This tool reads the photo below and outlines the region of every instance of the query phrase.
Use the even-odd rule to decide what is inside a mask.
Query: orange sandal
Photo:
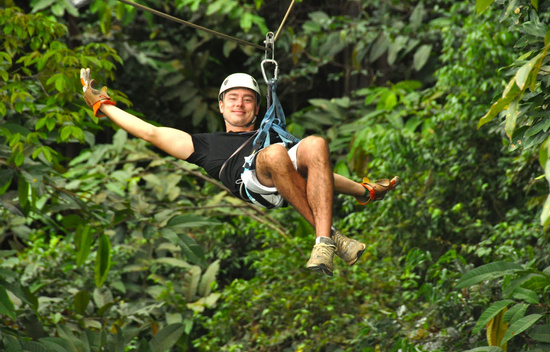
[[[368,178],[364,178],[361,184],[365,189],[365,193],[363,197],[368,197],[368,200],[366,202],[362,202],[356,197],[355,197],[358,202],[362,205],[367,204],[372,201],[376,201],[384,199],[386,193],[396,187],[400,180],[398,176],[396,176],[390,180],[386,179],[377,180],[373,183],[370,183]]]

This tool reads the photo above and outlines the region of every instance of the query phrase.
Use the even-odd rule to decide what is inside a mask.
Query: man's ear
[[[222,113],[223,115],[224,105],[222,100],[219,100],[219,107],[220,113]]]

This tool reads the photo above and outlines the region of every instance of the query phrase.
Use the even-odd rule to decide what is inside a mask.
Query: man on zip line
[[[333,258],[335,253],[351,266],[356,262],[365,250],[365,244],[347,237],[332,227],[333,192],[354,196],[362,204],[383,199],[387,192],[395,187],[399,181],[398,177],[371,182],[359,183],[332,172],[327,142],[319,136],[309,136],[292,146],[285,147],[276,133],[271,134],[272,144],[262,149],[249,160],[249,167],[244,168],[244,161],[252,152],[252,143],[248,143],[255,133],[254,123],[260,107],[261,93],[257,82],[252,76],[242,73],[232,74],[223,81],[219,93],[219,109],[225,122],[226,132],[219,132],[190,134],[178,129],[154,126],[117,107],[107,93],[106,86],[101,90],[92,88],[93,80],[90,75],[90,69],[81,69],[81,79],[86,103],[93,108],[95,116],[106,116],[127,132],[152,144],[170,155],[200,166],[213,178],[221,181],[236,197],[270,208],[281,207],[288,201],[314,228],[316,233],[316,242],[306,266],[310,270],[333,276]]]

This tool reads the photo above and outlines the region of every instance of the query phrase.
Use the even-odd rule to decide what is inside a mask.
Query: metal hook
[[[266,40],[264,41],[266,50],[265,51],[265,58],[261,63],[261,67],[263,78],[267,85],[271,84],[270,83],[266,73],[265,64],[271,64],[275,65],[273,79],[277,80],[279,70],[277,61],[275,60],[274,51],[274,36],[273,32],[268,32],[266,35]],[[268,58],[268,54],[269,50],[271,53],[271,58]]]
[[[264,42],[265,46],[265,57],[264,57],[267,61],[268,57],[268,52],[271,51],[271,60],[275,60],[274,55],[274,43],[275,41],[273,32],[269,32],[266,34],[266,38]]]

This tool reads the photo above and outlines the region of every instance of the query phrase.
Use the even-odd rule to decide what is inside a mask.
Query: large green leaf
[[[464,351],[462,352],[503,352],[503,349],[499,348],[501,347],[493,346],[482,346],[484,347],[479,347],[472,349]]]
[[[77,228],[75,235],[76,249],[77,247],[76,262],[77,266],[82,266],[90,254],[93,243],[93,235],[91,231],[91,227],[87,224]]]
[[[481,315],[472,331],[473,334],[476,334],[484,327],[498,314],[510,304],[515,302],[512,300],[504,300],[495,302],[481,314]]]
[[[504,317],[504,321],[506,321],[512,324],[516,321],[524,317],[525,313],[529,307],[531,305],[529,305],[525,303],[519,303],[521,304],[517,304],[511,308],[505,313]]]
[[[425,65],[429,59],[430,56],[432,52],[432,45],[427,45],[425,44],[420,46],[418,50],[415,53],[413,57],[413,67],[414,67],[416,71],[420,71]]]
[[[504,344],[515,336],[519,335],[521,333],[526,330],[544,316],[541,314],[532,314],[522,318],[511,324],[502,341],[502,344]]]
[[[108,236],[102,233],[98,240],[98,248],[96,256],[96,260],[94,273],[95,283],[97,287],[102,286],[107,277],[111,263],[111,244],[110,240]]]
[[[491,346],[501,346],[505,350],[507,349],[507,345],[501,343],[508,329],[509,324],[503,320],[503,316],[507,308],[502,309],[493,319],[491,319],[487,325],[487,335],[486,333],[488,344]]]
[[[523,266],[519,265],[519,264],[501,261],[487,264],[477,268],[470,271],[465,274],[458,280],[456,288],[460,289],[461,288],[468,287],[479,283],[485,280],[488,280],[500,277],[504,275],[511,274],[523,270]]]
[[[13,304],[10,299],[5,289],[5,288],[0,286],[0,314],[3,314],[8,316],[12,319],[16,319],[15,309]]]
[[[550,224],[550,195],[548,195],[543,206],[542,211],[540,215],[540,221],[541,225],[546,226]],[[546,175],[550,176],[550,172],[546,172]],[[548,163],[550,167],[550,162],[548,162]]]
[[[519,111],[518,107],[519,103],[518,99],[517,99],[509,103],[505,120],[506,121],[505,126],[505,131],[508,137],[511,139],[514,131],[516,127],[516,124],[519,113]]]
[[[494,1],[495,0],[476,0],[476,10],[477,14],[479,14],[486,10]]]
[[[186,228],[194,227],[211,226],[219,225],[221,223],[215,219],[202,216],[195,214],[186,214],[184,215],[177,215],[173,217],[168,221],[167,226],[170,227],[179,229]]]
[[[60,337],[44,337],[46,338],[41,338],[39,339],[40,343],[47,347],[50,350],[54,352],[72,352],[77,350],[72,348],[70,342]]]
[[[205,297],[209,295],[211,291],[211,285],[216,279],[216,277],[220,268],[220,260],[216,260],[211,264],[209,266],[202,276],[198,289],[198,293],[201,297]]]
[[[536,292],[522,287],[518,287],[514,289],[513,294],[513,298],[527,302],[525,303],[534,304],[539,304],[539,298]]]
[[[537,341],[546,343],[550,343],[550,325],[546,324],[548,325],[538,326],[534,327],[533,329],[529,331],[529,337]]]
[[[153,352],[162,352],[169,351],[173,345],[174,346],[185,331],[185,326],[180,323],[174,323],[176,324],[171,324],[165,327],[156,334],[151,340],[149,344]]]
[[[59,325],[56,330],[60,338],[62,338],[70,347],[71,351],[76,352],[88,352],[88,350],[84,344],[67,326],[63,325]]]
[[[504,91],[501,98],[498,99],[495,103],[491,105],[489,112],[479,120],[477,128],[479,128],[490,121],[498,114],[505,109],[507,109],[508,105],[509,104],[520,96],[521,92],[522,92],[516,83],[515,78],[512,78],[509,82]]]
[[[79,314],[83,315],[90,301],[90,295],[88,291],[83,290],[76,293],[73,298],[75,312]]]
[[[188,260],[193,264],[199,264],[204,266],[206,264],[204,256],[204,250],[201,246],[196,243],[194,239],[185,234],[177,234],[180,239],[179,244],[183,252]]]

